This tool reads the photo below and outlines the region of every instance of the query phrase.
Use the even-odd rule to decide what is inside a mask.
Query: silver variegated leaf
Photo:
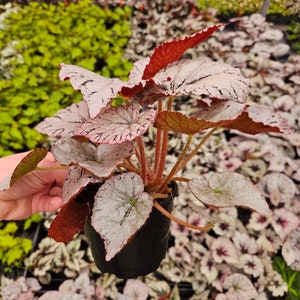
[[[265,199],[259,190],[250,180],[250,179],[241,174],[233,172],[225,172],[221,173],[214,173],[211,175],[206,175],[200,176],[189,181],[188,186],[195,197],[201,202],[214,207],[228,207],[237,206],[246,207],[258,212],[259,213],[265,215],[269,215],[271,212]]]
[[[139,101],[144,106],[150,104],[162,96],[161,94],[168,96],[180,94],[188,95],[192,94],[198,96],[206,96],[212,99],[215,98],[223,100],[230,100],[245,103],[249,90],[249,84],[248,79],[244,78],[241,73],[240,70],[224,63],[214,62],[207,59],[189,60],[186,59],[169,65],[158,73],[152,78],[157,85],[151,86],[135,96],[135,99]]]
[[[100,178],[95,176],[89,172],[85,171],[84,169],[79,166],[70,166],[68,174],[64,182],[62,194],[64,204],[65,203],[72,199],[80,193],[84,187],[91,183],[96,183],[101,182]]]
[[[153,201],[150,195],[144,191],[144,185],[141,177],[135,173],[129,172],[123,174],[114,176],[105,182],[100,188],[96,194],[91,223],[94,228],[101,236],[103,238],[106,251],[106,260],[109,261],[125,246],[130,239],[144,224],[148,218],[153,206]]]
[[[83,96],[83,99],[87,102],[89,109],[90,114],[92,118],[96,116],[110,103],[112,99],[116,97],[120,89],[124,84],[124,82],[117,78],[107,78],[97,74],[84,68],[78,66],[65,64],[60,64],[61,69],[59,75],[61,80],[65,80],[69,79],[72,85],[75,90],[80,90]]]
[[[79,128],[76,135],[87,137],[93,142],[101,144],[119,144],[130,141],[143,134],[153,122],[156,114],[155,110],[150,109],[140,113],[138,109],[133,106],[118,106],[120,107],[115,107],[108,110],[95,119],[90,119]]]
[[[52,147],[52,152],[57,160],[64,165],[78,165],[89,172],[99,177],[105,177],[110,175],[118,164],[119,164],[127,157],[133,153],[133,146],[132,142],[125,142],[121,144],[116,144],[112,145],[106,144],[102,144],[97,147],[93,144],[89,142],[82,142],[66,137],[58,140]]]
[[[81,102],[75,103],[64,109],[59,110],[56,114],[43,120],[43,121],[36,126],[36,130],[40,132],[49,136],[60,137],[68,136],[73,137],[75,130],[90,117],[88,109],[86,102],[82,101]]]

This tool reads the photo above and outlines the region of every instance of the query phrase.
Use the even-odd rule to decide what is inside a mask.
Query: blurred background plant
[[[59,82],[58,75],[58,65],[63,62],[77,64],[88,69],[100,72],[103,76],[118,77],[125,79],[131,67],[131,63],[127,60],[122,58],[122,52],[131,33],[129,20],[131,15],[131,9],[127,7],[118,7],[112,10],[102,8],[98,5],[93,4],[88,0],[83,0],[76,4],[60,2],[56,5],[32,2],[21,8],[15,7],[10,4],[1,7],[3,19],[1,24],[0,39],[0,49],[2,66],[0,70],[0,89],[1,93],[0,120],[0,157],[15,152],[27,150],[47,141],[32,128],[45,117],[51,115],[61,108],[81,99],[69,85]]]
[[[33,223],[37,223],[41,221],[42,217],[38,214],[36,214],[31,217],[23,221],[0,222],[0,259],[1,265],[0,270],[0,274],[5,274],[6,276],[10,276],[14,277],[22,274],[25,268],[23,262],[26,256],[29,254],[33,247],[32,236],[30,238],[25,232],[29,230]]]

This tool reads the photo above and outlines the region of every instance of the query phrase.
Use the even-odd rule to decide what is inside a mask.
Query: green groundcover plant
[[[206,9],[212,7],[217,9],[219,15],[240,15],[259,12],[262,6],[263,2],[262,0],[254,0],[229,1],[223,0],[224,1],[214,0],[197,0],[198,7],[201,9]],[[270,5],[268,10],[268,14],[287,15],[293,14],[295,10],[293,6],[297,6],[297,2],[295,0],[294,4],[290,4],[294,1],[289,1],[289,7],[288,5],[288,1],[284,0],[270,0]]]
[[[35,223],[41,222],[42,218],[40,214],[36,214],[23,221],[13,222],[0,222],[0,250],[1,272],[9,274],[13,271],[20,271],[24,266],[23,262],[25,258],[32,249],[32,240],[28,237],[22,235]]]
[[[49,235],[57,241],[66,242],[82,229],[88,216],[92,212],[91,224],[104,240],[107,261],[111,260],[130,240],[145,223],[152,209],[157,209],[173,220],[191,228],[200,230],[212,228],[212,220],[206,227],[199,227],[179,220],[165,211],[159,203],[159,199],[165,198],[170,191],[168,186],[171,181],[184,181],[192,193],[200,202],[213,207],[244,206],[267,216],[270,212],[267,203],[257,188],[243,175],[233,172],[197,174],[191,179],[177,176],[217,128],[233,129],[249,134],[256,134],[266,132],[278,132],[289,133],[290,129],[285,120],[270,107],[245,103],[249,92],[248,80],[242,76],[239,70],[223,63],[215,62],[205,58],[193,59],[182,59],[184,52],[202,42],[223,25],[217,24],[185,38],[164,43],[156,48],[150,57],[137,61],[130,73],[128,82],[117,78],[107,78],[96,74],[79,66],[61,64],[60,80],[69,79],[75,90],[80,90],[84,100],[60,110],[52,117],[47,118],[36,127],[38,131],[58,139],[54,144],[51,151],[59,162],[70,170],[63,188],[64,204],[49,228]],[[29,153],[17,167],[1,184],[0,190],[6,190],[29,172],[34,172],[39,162],[46,154],[48,150],[40,148]],[[173,132],[186,136],[186,144],[170,171],[165,169],[169,135]],[[184,111],[180,111],[180,102],[176,102],[176,95],[195,95],[199,100],[192,115],[186,115]],[[89,201],[76,201],[77,195],[89,185],[100,182],[101,186],[95,196],[92,210]],[[154,142],[147,145],[142,138],[154,130]],[[200,206],[191,201],[190,206],[196,211],[205,214]],[[202,140],[193,146],[193,137],[202,134]],[[118,96],[124,101],[119,106],[111,105]]]
[[[46,117],[51,115],[61,108],[80,100],[80,95],[67,85],[59,83],[57,74],[58,66],[60,62],[74,63],[86,68],[99,72],[104,76],[117,76],[125,79],[132,65],[122,57],[123,50],[130,35],[129,19],[132,11],[127,7],[118,7],[113,10],[105,10],[88,0],[84,0],[67,5],[61,1],[56,5],[33,2],[13,10],[11,5],[3,8],[13,11],[4,18],[3,28],[0,32],[0,52],[4,63],[9,62],[9,66],[1,68],[0,79],[0,157],[18,151],[28,150],[40,145],[46,141],[44,137],[33,129],[36,124]]]

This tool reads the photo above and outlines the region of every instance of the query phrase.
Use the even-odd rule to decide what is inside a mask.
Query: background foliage
[[[32,242],[30,239],[17,236],[18,226],[16,222],[7,222],[9,223],[0,222],[0,251],[1,273],[9,273],[15,268],[21,267],[23,260],[32,248]]]
[[[238,1],[216,0],[197,0],[199,8],[203,9],[211,7],[217,8],[218,14],[225,15],[239,15],[259,12],[263,4],[263,0],[242,0]],[[277,14],[285,16],[287,15],[300,13],[300,9],[297,0],[271,0],[269,9],[267,14]]]
[[[33,148],[46,140],[32,128],[45,117],[52,115],[61,108],[81,99],[79,93],[74,92],[69,83],[64,84],[58,80],[58,66],[61,62],[75,64],[100,73],[105,76],[125,78],[131,68],[131,63],[122,58],[122,52],[131,33],[129,20],[131,15],[131,10],[127,7],[118,7],[113,10],[105,10],[87,0],[83,0],[76,4],[66,5],[63,1],[56,5],[42,4],[33,2],[9,14],[5,19],[5,27],[0,33],[0,50],[1,56],[9,60],[9,67],[0,69],[0,93],[0,156]]]

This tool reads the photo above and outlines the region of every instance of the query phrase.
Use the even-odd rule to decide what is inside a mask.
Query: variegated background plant
[[[269,299],[273,297],[285,298],[289,289],[294,288],[290,282],[286,282],[274,264],[275,256],[282,256],[298,277],[300,251],[299,242],[299,217],[300,213],[299,190],[299,146],[300,57],[291,52],[284,39],[283,32],[269,24],[259,15],[237,18],[234,28],[218,32],[199,47],[189,52],[190,57],[208,57],[240,68],[243,75],[249,79],[250,85],[249,102],[272,106],[283,114],[293,131],[291,135],[271,134],[264,133],[254,136],[233,131],[229,134],[222,130],[216,131],[200,150],[200,155],[189,162],[180,175],[190,178],[197,174],[201,175],[216,171],[236,171],[245,175],[257,184],[266,197],[273,214],[265,217],[253,212],[232,208],[221,208],[217,211],[205,208],[197,202],[197,209],[201,206],[201,212],[207,214],[216,224],[210,233],[194,231],[173,223],[171,229],[173,243],[166,258],[157,272],[162,275],[159,280],[155,273],[135,281],[128,281],[122,296],[117,289],[118,280],[108,275],[96,275],[89,258],[79,264],[79,269],[71,267],[77,274],[84,272],[77,281],[70,283],[70,288],[62,287],[61,292],[72,295],[82,289],[78,287],[85,277],[85,288],[91,284],[90,279],[85,275],[89,273],[96,281],[89,293],[79,291],[77,299],[132,299],[133,295],[139,295],[140,299],[157,299],[169,295],[169,299],[180,299],[177,286],[171,290],[169,283],[190,282],[195,294],[191,299]],[[214,15],[201,14],[193,15],[188,14],[189,18],[182,18],[182,13],[188,10],[182,3],[182,7],[163,10],[158,14],[155,10],[147,17],[153,21],[147,23],[145,35],[138,25],[145,18],[138,10],[133,21],[136,25],[126,56],[130,56],[133,52],[149,56],[149,46],[166,39],[182,36],[182,28],[187,29],[186,35],[216,23]],[[204,226],[207,216],[202,217],[195,213],[195,208],[192,194],[180,185],[180,191],[174,212],[175,216],[197,226]],[[169,145],[173,153],[180,153],[188,138],[175,133],[176,140],[170,139]],[[193,113],[196,96],[176,100],[187,114]],[[170,17],[172,11],[172,21],[177,25],[164,32],[167,21]],[[167,168],[174,164],[174,155],[167,154]],[[149,39],[144,43],[140,43],[139,38],[142,34]],[[33,255],[38,255],[44,244]],[[66,268],[71,265],[66,258]],[[74,258],[81,260],[80,255]],[[151,143],[151,133],[148,143]]]

